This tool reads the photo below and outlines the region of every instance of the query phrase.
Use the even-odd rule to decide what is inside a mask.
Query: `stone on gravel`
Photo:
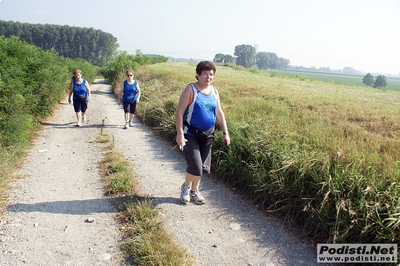
[[[99,260],[102,261],[107,261],[111,259],[111,254],[105,253],[103,255],[102,253],[99,257]]]

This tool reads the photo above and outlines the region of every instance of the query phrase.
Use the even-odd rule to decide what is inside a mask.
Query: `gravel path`
[[[110,86],[102,84],[102,80],[96,80],[92,87],[92,96],[88,111],[89,121],[80,128],[75,127],[76,120],[72,105],[68,105],[66,100],[60,104],[59,110],[44,125],[43,129],[32,145],[26,162],[17,173],[24,177],[14,182],[10,195],[10,201],[0,222],[0,266],[9,265],[123,265],[118,247],[120,239],[118,225],[114,220],[116,212],[111,203],[103,195],[99,172],[97,166],[103,155],[101,145],[91,143],[100,133],[100,125],[105,121],[104,133],[113,137],[116,150],[120,151],[134,164],[140,184],[141,194],[153,195],[165,222],[166,227],[176,237],[176,241],[191,251],[198,259],[198,265],[317,265],[314,253],[306,243],[287,232],[278,219],[264,214],[211,178],[202,178],[201,190],[207,201],[206,205],[182,204],[179,199],[180,187],[184,180],[185,162],[180,151],[154,135],[136,119],[135,127],[123,130],[123,111],[112,94]]]

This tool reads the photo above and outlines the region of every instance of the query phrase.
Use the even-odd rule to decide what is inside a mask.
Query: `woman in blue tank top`
[[[82,74],[80,69],[75,69],[73,77],[70,84],[68,102],[71,103],[71,97],[73,94],[73,104],[76,115],[78,122],[76,125],[80,127],[82,122],[87,122],[86,113],[88,107],[88,103],[90,100],[90,92],[89,83],[84,79],[82,79]]]
[[[180,148],[184,152],[187,165],[185,176],[185,181],[181,187],[181,200],[185,203],[189,202],[191,199],[198,204],[204,204],[205,200],[199,191],[200,181],[203,173],[209,174],[211,162],[211,151],[216,119],[223,133],[223,140],[225,145],[230,145],[230,140],[228,130],[224,113],[221,107],[218,91],[211,85],[213,80],[216,69],[213,63],[209,61],[201,61],[196,68],[196,76],[197,82],[188,84],[181,94],[176,113],[175,119],[177,134],[176,141]]]
[[[133,79],[134,77],[134,73],[132,69],[126,70],[127,79],[124,81],[118,97],[118,106],[123,102],[123,108],[124,112],[125,124],[124,128],[127,129],[130,127],[133,127],[133,118],[136,110],[136,106],[140,99],[140,87],[137,81]]]

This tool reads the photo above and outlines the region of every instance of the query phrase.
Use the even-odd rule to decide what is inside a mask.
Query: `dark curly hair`
[[[215,75],[216,69],[216,68],[214,64],[210,61],[202,61],[200,62],[199,62],[196,68],[196,73],[199,75],[201,75],[202,71],[206,70],[207,71],[213,70]]]

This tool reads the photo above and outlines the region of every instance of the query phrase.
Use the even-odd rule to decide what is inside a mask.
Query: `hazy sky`
[[[329,67],[333,69],[341,69],[347,65],[356,69],[371,72],[400,74],[400,68],[400,0],[245,0],[202,0],[198,1],[184,0],[36,0],[0,0],[0,20],[44,24],[53,24],[95,28],[110,33],[118,39],[119,49],[135,55],[137,49],[149,54],[159,54],[177,58],[212,59],[218,53],[234,55],[235,46],[245,44],[255,46],[259,51],[276,53],[280,57],[288,58],[292,65],[301,66]]]

